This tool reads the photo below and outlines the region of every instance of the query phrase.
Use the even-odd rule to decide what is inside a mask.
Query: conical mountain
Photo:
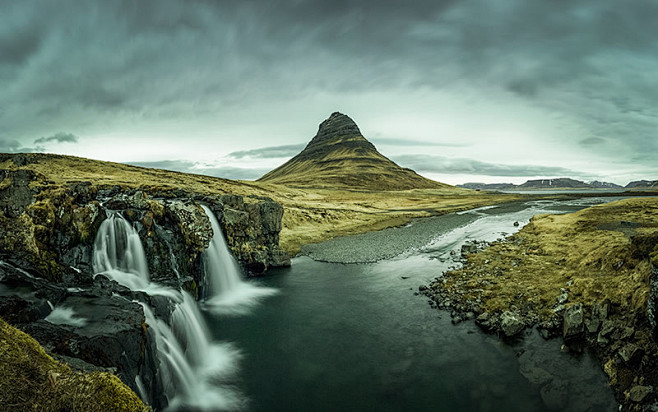
[[[261,177],[258,181],[298,187],[314,187],[371,190],[402,190],[426,188],[443,188],[449,186],[423,177],[412,170],[400,167],[377,151],[374,145],[363,136],[355,122],[346,115],[336,112],[320,124],[318,132],[308,144],[304,150],[284,164]]]

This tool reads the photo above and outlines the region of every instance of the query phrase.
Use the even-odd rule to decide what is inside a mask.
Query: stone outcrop
[[[115,376],[101,368],[94,367],[78,360],[70,365],[62,363],[60,359],[54,359],[46,353],[41,345],[27,334],[9,325],[0,318],[0,404],[3,411],[15,410],[52,411],[104,411],[147,412],[153,410],[141,402],[138,396]],[[84,365],[87,369],[80,367]]]
[[[244,198],[230,195],[218,196],[218,201],[207,203],[216,216],[223,227],[227,242],[234,255],[251,273],[258,274],[262,273],[271,267],[289,266],[290,262],[286,253],[278,248],[279,234],[282,228],[283,207],[269,198],[255,197]]]
[[[77,183],[59,186],[30,186],[38,177],[28,170],[4,171],[0,196],[0,256],[9,256],[21,267],[34,270],[39,276],[55,281],[78,276],[72,267],[87,275],[92,274],[91,255],[96,234],[109,209],[120,212],[137,227],[146,250],[150,268],[154,279],[168,284],[198,281],[200,256],[213,236],[209,220],[200,205],[208,205],[218,217],[228,244],[239,262],[244,266],[248,274],[261,274],[271,267],[289,265],[289,258],[278,246],[283,210],[279,204],[267,198],[247,198],[231,195],[206,196],[184,192],[161,192],[149,193],[133,189],[123,189],[119,187],[99,188],[89,183]]]
[[[658,262],[652,260],[652,268],[650,277],[649,281],[650,285],[650,295],[647,304],[647,313],[648,317],[654,337],[658,339]]]
[[[43,279],[3,261],[0,265],[0,317],[32,336],[51,354],[61,359],[74,360],[73,365],[87,371],[104,370],[115,374],[132,389],[136,391],[135,377],[141,374],[145,379],[155,380],[156,369],[153,360],[148,358],[150,351],[144,349],[153,343],[147,341],[144,314],[141,306],[133,301],[136,297],[131,291],[101,276],[78,283],[78,287],[71,287]],[[55,311],[73,307],[94,309],[77,314],[78,318],[57,317]]]

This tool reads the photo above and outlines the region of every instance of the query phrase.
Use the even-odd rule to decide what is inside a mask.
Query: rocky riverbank
[[[536,217],[517,234],[495,243],[484,251],[473,253],[465,250],[466,263],[463,268],[444,273],[429,285],[419,287],[433,306],[450,311],[454,322],[472,319],[484,330],[510,340],[522,338],[529,328],[537,328],[545,339],[560,337],[564,341],[563,350],[579,353],[587,349],[597,356],[624,410],[642,410],[655,403],[658,386],[658,347],[656,343],[655,305],[658,299],[658,200],[654,198],[624,200],[590,208],[568,215],[542,215]],[[536,380],[543,388],[555,382]]]

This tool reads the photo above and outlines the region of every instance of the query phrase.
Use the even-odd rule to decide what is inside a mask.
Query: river
[[[581,410],[614,411],[617,405],[598,362],[588,353],[578,356],[560,352],[560,340],[545,341],[533,330],[526,331],[523,340],[506,344],[496,337],[482,333],[472,321],[453,325],[448,313],[431,308],[425,298],[416,294],[417,288],[457,264],[454,253],[467,240],[494,240],[523,226],[534,214],[571,212],[616,198],[589,198],[566,201],[532,201],[482,208],[457,214],[417,220],[406,227],[339,239],[306,248],[304,252],[322,262],[303,255],[294,259],[291,268],[271,271],[267,277],[249,281],[279,291],[246,314],[236,315],[206,312],[205,317],[215,339],[231,343],[242,351],[240,373],[229,383],[246,399],[246,409],[257,411],[422,411]],[[336,263],[341,261],[374,263]]]

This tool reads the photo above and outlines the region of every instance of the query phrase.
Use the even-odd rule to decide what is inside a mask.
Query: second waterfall
[[[243,281],[239,265],[229,250],[219,224],[214,214],[205,204],[203,208],[210,220],[213,232],[213,236],[209,246],[203,255],[205,280],[208,284],[205,303],[205,307],[215,313],[224,314],[244,314],[262,298],[277,293],[276,289],[258,287],[248,282]]]

